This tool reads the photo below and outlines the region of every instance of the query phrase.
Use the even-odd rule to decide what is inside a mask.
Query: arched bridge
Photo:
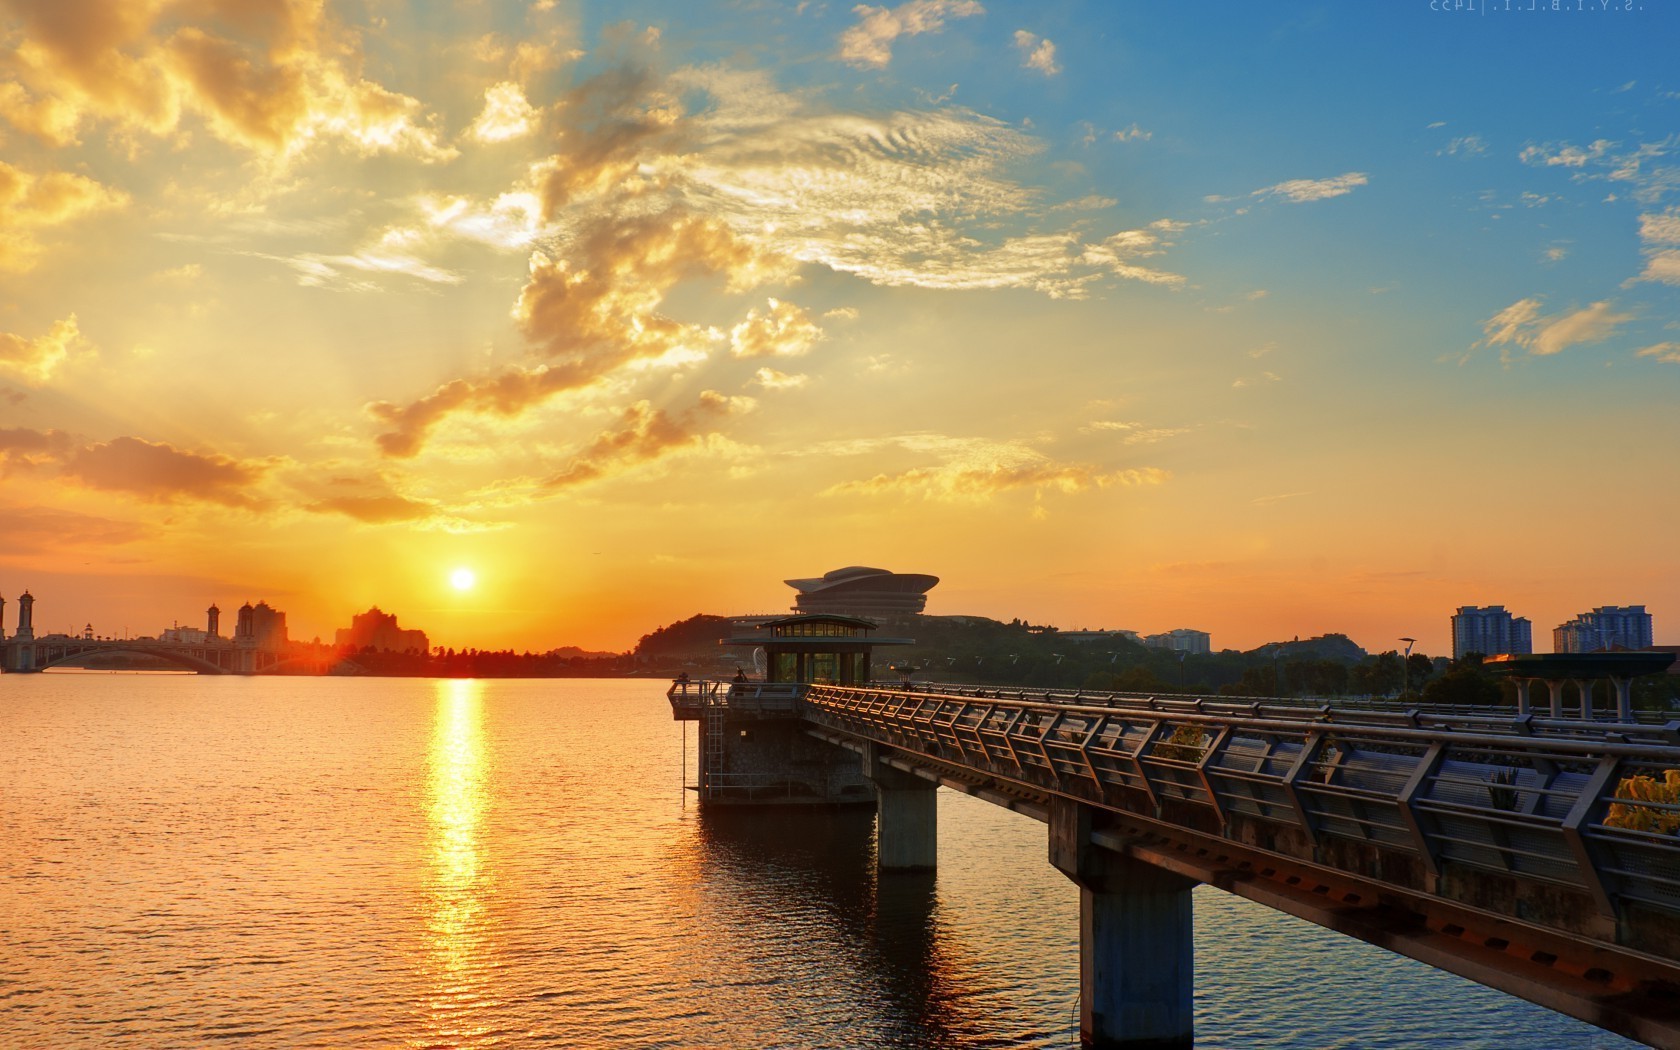
[[[750,789],[710,741],[710,727],[727,725],[725,748],[771,730],[736,732],[753,720],[791,719],[805,734],[859,755],[879,805],[879,854],[884,867],[932,867],[936,834],[933,789],[946,785],[1047,823],[1049,859],[1081,888],[1081,1029],[1088,1046],[1189,1047],[1192,1038],[1190,887],[1204,882],[1651,1044],[1680,1050],[1680,721],[1660,725],[1494,713],[1458,714],[1303,707],[1228,700],[825,685],[689,689],[672,692],[675,713],[707,724],[698,786],[703,802]]]

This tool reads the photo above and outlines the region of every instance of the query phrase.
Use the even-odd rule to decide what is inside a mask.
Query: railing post
[[[1049,860],[1080,888],[1080,1033],[1083,1046],[1135,1050],[1189,1050],[1193,1045],[1193,971],[1192,880],[1091,844],[1092,807],[1059,797],[1050,804]]]

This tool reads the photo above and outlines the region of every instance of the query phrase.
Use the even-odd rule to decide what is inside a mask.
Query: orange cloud
[[[48,333],[34,339],[29,339],[10,333],[0,332],[0,369],[13,371],[32,386],[47,383],[56,371],[72,354],[86,346],[78,327],[76,317],[73,313],[67,318],[55,323]]]
[[[62,472],[93,488],[133,494],[149,501],[169,502],[183,497],[245,508],[256,504],[249,491],[268,470],[265,464],[236,460],[220,454],[201,454],[177,449],[166,443],[154,443],[127,436],[75,449],[63,463]]]
[[[550,488],[565,487],[597,479],[658,458],[673,450],[702,442],[708,435],[703,426],[709,420],[752,410],[753,402],[751,398],[729,397],[708,389],[693,408],[679,416],[673,416],[645,401],[636,402],[624,411],[616,428],[603,431],[562,471],[547,480],[545,485]]]
[[[360,48],[355,36],[329,20],[321,0],[123,0],[4,0],[22,21],[22,37],[11,58],[19,80],[0,87],[0,117],[56,146],[73,142],[82,123],[100,120],[163,136],[179,130],[184,112],[200,113],[216,138],[264,154],[285,157],[323,138],[341,141],[364,153],[405,153],[430,162],[454,156],[420,114],[419,102],[359,77]]]
[[[61,553],[67,548],[102,548],[136,541],[144,537],[148,530],[137,523],[124,522],[71,512],[16,506],[8,507],[0,519],[0,545],[11,555],[49,553]]]
[[[0,271],[23,272],[32,269],[45,249],[41,241],[41,231],[66,224],[92,213],[123,207],[128,201],[128,196],[81,175],[63,172],[52,172],[42,175],[27,172],[0,161]]]
[[[714,332],[667,317],[658,310],[669,290],[686,278],[722,274],[729,286],[760,280],[774,266],[715,219],[679,212],[604,218],[583,228],[567,246],[563,260],[537,252],[514,312],[522,332],[538,353],[558,360],[535,368],[514,367],[486,377],[452,380],[405,407],[382,401],[368,407],[374,418],[392,427],[376,439],[383,454],[394,457],[414,456],[438,422],[457,411],[471,411],[511,417],[564,391],[580,388],[633,361],[652,361],[678,350],[703,352],[720,338]]]

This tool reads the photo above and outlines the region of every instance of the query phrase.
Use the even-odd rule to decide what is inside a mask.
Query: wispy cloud
[[[1541,315],[1542,299],[1526,298],[1514,303],[1490,317],[1483,324],[1484,337],[1471,347],[1520,347],[1535,356],[1553,356],[1574,345],[1599,342],[1609,337],[1618,325],[1633,319],[1633,314],[1616,312],[1608,301],[1595,302],[1586,307],[1547,316]],[[1508,351],[1502,351],[1502,359],[1508,359]]]
[[[893,8],[877,7],[861,3],[852,12],[859,17],[858,23],[844,31],[840,38],[840,60],[861,68],[884,68],[891,62],[893,45],[901,37],[937,32],[944,28],[947,19],[971,17],[983,14],[985,9],[975,0],[911,0]]]
[[[1012,490],[1077,494],[1098,489],[1156,485],[1171,479],[1170,472],[1152,467],[1114,469],[1091,463],[1057,461],[1024,444],[944,437],[939,435],[909,435],[895,438],[851,442],[849,448],[837,446],[812,451],[833,454],[860,454],[891,445],[936,456],[937,462],[839,483],[823,490],[822,495],[893,495],[939,502],[978,502]]]
[[[1680,343],[1674,342],[1665,342],[1639,349],[1636,356],[1653,358],[1659,362],[1676,364],[1680,364]]]
[[[1479,156],[1488,153],[1488,147],[1479,135],[1471,134],[1452,139],[1447,145],[1436,152],[1438,156]]]
[[[1342,175],[1318,180],[1304,179],[1289,180],[1251,192],[1252,197],[1278,197],[1293,203],[1311,202],[1328,199],[1348,194],[1358,187],[1368,184],[1368,174],[1360,172],[1350,172]]]

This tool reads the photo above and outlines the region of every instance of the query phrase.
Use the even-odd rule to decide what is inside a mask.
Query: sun
[[[464,592],[472,589],[476,582],[476,574],[470,569],[463,566],[454,570],[450,576],[450,583],[457,591]]]

